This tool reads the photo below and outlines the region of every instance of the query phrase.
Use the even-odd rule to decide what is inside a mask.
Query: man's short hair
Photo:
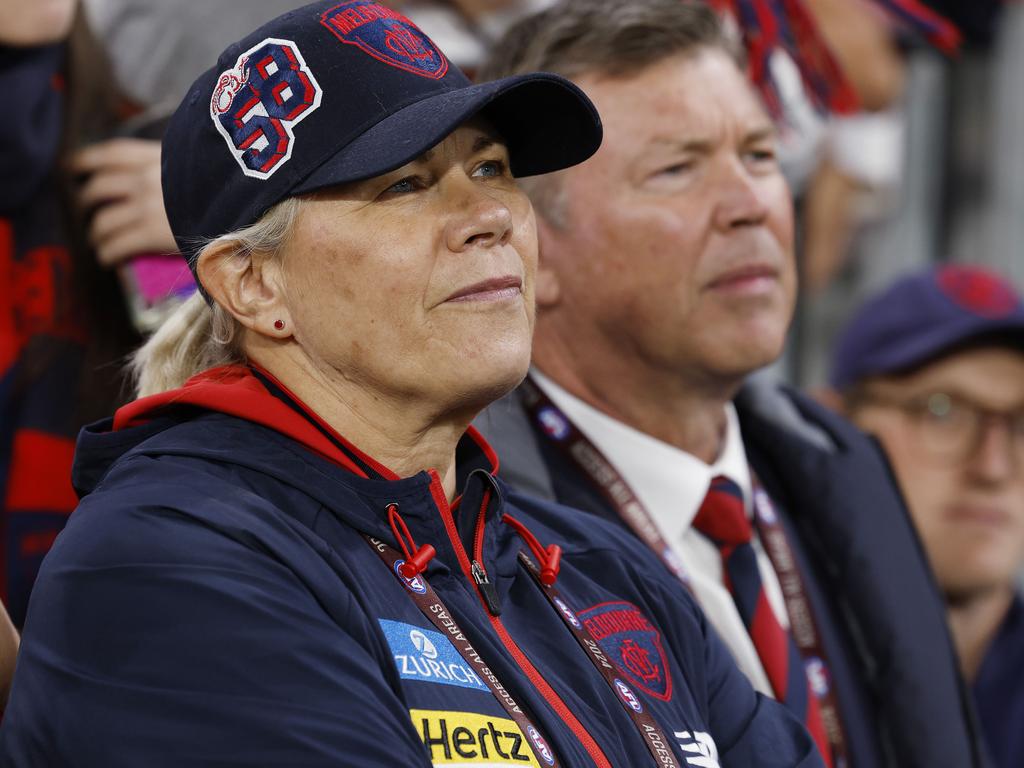
[[[700,49],[715,48],[725,51],[742,70],[746,67],[744,50],[735,31],[726,27],[716,13],[705,4],[686,0],[563,0],[545,10],[525,18],[512,26],[495,46],[489,59],[480,70],[479,79],[483,81],[531,71],[555,72],[571,79],[587,74],[610,77],[630,77],[670,57],[697,53]],[[540,213],[555,227],[563,223],[561,188],[550,178],[527,179],[523,185]]]
[[[745,64],[743,49],[736,35],[729,32],[716,13],[704,3],[678,0],[563,0],[541,12],[526,17],[507,31],[480,72],[480,79],[487,80],[530,71],[556,72],[570,78],[585,74],[629,77],[671,56],[690,53],[706,47],[723,49],[743,68]]]

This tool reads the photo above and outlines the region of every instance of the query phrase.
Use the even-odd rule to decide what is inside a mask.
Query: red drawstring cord
[[[431,544],[424,544],[421,548],[417,546],[403,519],[398,512],[398,504],[392,503],[387,505],[388,520],[395,537],[401,548],[406,561],[399,569],[403,577],[410,579],[414,578],[424,571],[432,558],[436,555],[436,550]]]
[[[552,586],[556,581],[559,573],[562,550],[558,544],[550,544],[546,549],[525,525],[509,514],[504,514],[502,520],[507,524],[512,526],[529,547],[534,556],[540,562],[540,581],[547,586]]]

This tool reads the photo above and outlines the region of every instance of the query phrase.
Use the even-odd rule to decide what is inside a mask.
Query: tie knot
[[[742,492],[738,485],[724,476],[715,476],[705,498],[693,522],[693,527],[720,547],[727,546],[734,546],[750,542],[752,535],[751,525],[746,513]]]

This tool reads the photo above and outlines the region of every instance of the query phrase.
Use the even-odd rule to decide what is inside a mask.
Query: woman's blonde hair
[[[209,304],[198,291],[177,309],[133,356],[129,365],[137,398],[178,388],[193,375],[217,366],[245,362],[246,358],[241,342],[240,325],[230,313],[215,303]],[[288,237],[300,206],[298,198],[287,198],[270,209],[254,224],[212,240],[203,247],[196,258],[214,248],[229,248],[228,259],[248,259],[255,253],[278,255]]]

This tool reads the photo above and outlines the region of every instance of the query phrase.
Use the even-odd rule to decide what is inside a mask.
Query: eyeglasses
[[[935,392],[912,398],[902,399],[864,391],[858,398],[861,402],[895,408],[907,416],[916,432],[915,437],[926,453],[937,460],[952,463],[965,461],[978,449],[988,430],[997,425],[1006,431],[1012,454],[1020,465],[1024,465],[1024,410],[998,411],[987,408],[966,398],[941,392]]]

